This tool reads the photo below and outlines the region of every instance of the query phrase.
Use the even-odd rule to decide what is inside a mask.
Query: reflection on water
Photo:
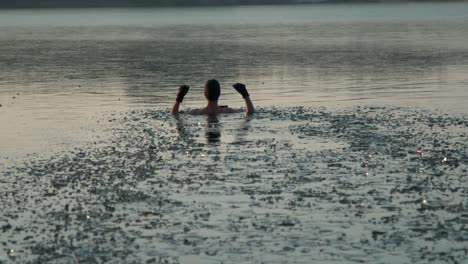
[[[33,157],[8,168],[0,168],[2,175],[0,186],[4,193],[0,205],[2,234],[0,240],[12,261],[56,263],[120,262],[139,263],[217,263],[417,263],[463,263],[468,238],[466,188],[468,121],[466,117],[405,108],[361,107],[330,111],[322,107],[310,108],[302,107],[280,108],[257,108],[255,118],[244,120],[243,114],[219,115],[216,119],[183,115],[175,119],[165,110],[135,109],[104,115],[101,121],[108,124],[113,137],[96,144],[89,144],[42,158]],[[221,130],[222,140],[213,143],[205,139],[208,129]],[[237,145],[236,136],[248,130],[247,140]]]
[[[48,144],[63,135],[72,139],[81,140],[76,129],[90,127],[87,119],[99,112],[120,110],[125,107],[146,106],[168,107],[173,103],[178,85],[184,82],[192,86],[181,108],[197,106],[204,100],[202,89],[204,81],[211,78],[220,80],[222,87],[222,103],[236,107],[242,105],[242,100],[230,85],[237,82],[246,83],[256,105],[263,106],[378,104],[414,106],[458,112],[467,112],[468,95],[466,91],[468,64],[468,6],[462,4],[382,5],[341,6],[279,6],[266,8],[240,7],[233,9],[214,8],[129,10],[102,9],[85,12],[81,10],[2,12],[0,18],[0,106],[0,124],[13,124],[2,128],[0,145],[1,152],[12,148],[10,142],[20,134],[28,146],[35,146],[37,141]],[[184,17],[184,21],[172,18]],[[44,131],[42,136],[35,131]]]
[[[206,142],[212,145],[216,145],[216,143],[220,143],[221,141],[223,122],[227,122],[222,118],[226,119],[227,116],[224,114],[219,115],[211,115],[206,117],[205,132],[205,136]],[[233,124],[230,124],[235,127],[232,129],[234,133],[231,136],[227,141],[233,144],[241,144],[249,141],[248,136],[248,132],[250,127],[250,123],[253,118],[254,120],[255,115],[246,115],[243,120],[237,121]],[[229,122],[233,121],[226,121]]]
[[[466,255],[468,217],[466,213],[467,117],[396,107],[354,107],[337,111],[303,106],[320,102],[329,106],[345,101],[369,104],[411,104],[433,108],[443,105],[447,110],[466,111],[467,34],[468,24],[466,5],[452,5],[455,16],[410,17],[406,5],[394,5],[402,11],[398,19],[382,20],[373,16],[360,19],[345,17],[320,19],[303,16],[277,24],[274,19],[245,23],[194,23],[190,25],[125,23],[126,10],[94,11],[114,14],[121,23],[104,25],[75,16],[64,25],[0,24],[0,164],[2,199],[0,205],[2,234],[0,240],[8,256],[0,256],[0,261],[37,262],[195,262],[338,263],[361,262],[462,262]],[[243,114],[221,115],[216,117],[170,116],[166,108],[174,102],[177,84],[184,83],[194,85],[184,102],[184,106],[200,105],[203,95],[201,89],[204,79],[215,78],[223,81],[223,87],[238,81],[247,83],[254,102],[259,106],[254,116],[243,119]],[[24,149],[25,154],[37,149],[45,158],[30,156],[6,168],[2,159]],[[221,98],[234,107],[243,102],[237,93],[225,88]],[[50,143],[67,142],[66,151],[60,152]],[[51,11],[32,12],[47,22]],[[176,17],[180,12],[174,8],[167,16]],[[429,5],[424,7],[437,11],[440,5]],[[204,11],[198,8],[195,15],[203,18]],[[147,19],[152,16],[136,10]],[[279,10],[291,10],[286,7],[273,7]]]
[[[237,144],[241,144],[244,143],[249,140],[248,137],[248,132],[250,128],[251,124],[251,120],[254,119],[255,115],[246,115],[244,118],[244,120],[240,122],[237,129],[237,133],[234,135],[234,139],[233,143]]]
[[[169,105],[178,84],[187,83],[194,86],[185,103],[194,104],[202,99],[201,91],[203,80],[216,78],[225,83],[225,101],[238,102],[238,97],[231,97],[230,84],[240,81],[250,84],[254,99],[265,105],[280,105],[320,103],[332,104],[343,101],[358,100],[362,102],[394,104],[401,101],[431,108],[434,103],[459,112],[466,111],[465,101],[467,96],[465,91],[468,51],[465,44],[468,40],[468,12],[462,12],[466,5],[434,5],[362,5],[360,13],[348,6],[290,6],[255,9],[256,20],[246,16],[252,12],[252,8],[240,7],[232,11],[216,8],[168,9],[163,12],[143,10],[93,10],[94,17],[103,17],[101,23],[87,25],[85,20],[71,11],[66,11],[73,19],[64,24],[56,23],[61,12],[45,11],[30,14],[32,18],[49,17],[50,24],[14,21],[25,17],[21,12],[5,15],[0,43],[2,76],[0,94],[16,92],[53,94],[67,92],[77,96],[82,93],[93,94],[98,97],[118,99],[123,96],[130,104]],[[222,19],[207,21],[202,17],[216,17],[212,14],[220,14],[230,21],[246,21],[228,23]],[[398,21],[382,13],[382,18],[372,15],[386,11],[399,14]],[[270,12],[283,13],[284,24],[272,18]],[[169,19],[183,14],[186,18],[186,23]],[[121,20],[105,22],[111,15],[119,16]],[[319,15],[318,8],[329,13],[330,17]],[[343,16],[344,10],[348,10],[349,16]]]
[[[215,115],[209,115],[211,116],[207,116],[206,121],[205,136],[207,143],[211,143],[211,144],[219,142],[221,137],[221,130],[219,121],[217,116]]]
[[[234,121],[229,118],[229,115],[223,114],[218,115],[210,115],[205,117],[195,116],[174,115],[176,122],[175,124],[181,140],[186,140],[192,136],[189,130],[193,122],[198,122],[197,124],[204,132],[204,139],[206,140],[198,143],[206,143],[213,146],[217,146],[221,143],[237,144],[241,144],[249,141],[248,136],[248,131],[250,127],[250,123],[254,116],[254,115],[246,115],[243,120],[239,121],[239,120]],[[228,125],[229,129],[233,133],[222,140],[222,130],[224,125]],[[201,117],[204,121],[199,122]]]
[[[233,97],[230,84],[241,81],[250,85],[255,99],[265,105],[305,104],[313,102],[329,103],[344,100],[360,100],[364,102],[385,102],[391,104],[404,96],[422,106],[431,106],[431,102],[440,97],[458,110],[464,109],[464,105],[458,98],[466,98],[463,88],[468,58],[466,46],[459,44],[467,39],[451,40],[453,34],[468,35],[466,31],[453,29],[458,22],[432,26],[429,32],[425,23],[414,22],[410,24],[390,23],[384,25],[356,22],[347,24],[327,24],[244,26],[193,26],[158,28],[88,28],[90,36],[78,41],[73,40],[74,28],[42,29],[44,37],[32,40],[16,40],[14,30],[2,42],[3,86],[12,91],[19,90],[26,93],[56,93],[61,92],[93,94],[97,96],[125,97],[132,104],[171,104],[175,88],[182,83],[189,83],[193,88],[187,99],[187,104],[194,104],[203,99],[201,91],[204,80],[215,77],[225,84],[224,99],[229,102],[237,102],[237,97]],[[141,38],[133,39],[132,34],[138,34]]]

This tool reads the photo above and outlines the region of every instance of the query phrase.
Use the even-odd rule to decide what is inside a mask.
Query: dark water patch
[[[31,158],[21,164],[2,169],[1,192],[0,241],[5,249],[1,261],[42,262],[148,262],[177,263],[242,262],[297,263],[324,262],[460,262],[466,258],[467,222],[467,121],[466,117],[406,108],[376,107],[358,107],[334,110],[323,108],[292,107],[288,108],[260,108],[252,118],[241,115],[219,116],[217,122],[201,117],[182,115],[176,119],[161,109],[140,109],[107,115],[102,121],[112,136],[99,142],[44,158]],[[218,136],[214,142],[206,134]]]

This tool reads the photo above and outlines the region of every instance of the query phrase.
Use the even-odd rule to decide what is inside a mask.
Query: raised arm
[[[190,87],[187,85],[181,85],[179,88],[177,96],[176,101],[173,106],[171,112],[171,114],[178,114],[179,112],[179,107],[182,102],[184,97],[188,92]]]
[[[253,104],[250,99],[249,94],[247,90],[245,85],[241,83],[237,83],[232,86],[236,89],[237,93],[238,92],[242,95],[245,101],[246,111],[247,114],[251,114],[254,112],[254,108]]]

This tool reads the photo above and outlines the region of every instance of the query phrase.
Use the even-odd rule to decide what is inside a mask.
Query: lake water
[[[229,85],[236,82],[246,82],[256,106],[289,106],[406,105],[458,113],[467,113],[468,53],[468,4],[326,5],[129,9],[27,10],[0,10],[0,122],[2,126],[0,130],[0,155],[24,154],[33,151],[44,151],[51,144],[85,140],[79,128],[89,125],[90,117],[101,111],[140,106],[170,107],[179,84],[186,83],[193,87],[183,103],[188,106],[199,106],[203,104],[202,86],[205,79],[216,78],[224,85],[222,102],[233,106],[242,105],[241,99]]]
[[[0,261],[67,262],[232,263],[308,263],[313,262],[344,263],[354,262],[391,263],[463,262],[467,257],[467,212],[468,114],[468,4],[415,4],[256,6],[187,8],[117,9],[0,10],[0,213]],[[222,84],[222,104],[242,107],[242,99],[230,86],[237,81],[246,83],[258,112],[252,117],[220,115],[217,119],[183,116],[177,120],[168,114],[180,83],[192,85],[181,108],[203,106],[202,82],[214,77]]]

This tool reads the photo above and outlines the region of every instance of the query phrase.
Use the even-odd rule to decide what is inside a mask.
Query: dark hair
[[[205,96],[207,100],[212,101],[218,100],[218,99],[220,96],[220,85],[218,81],[214,79],[213,79],[206,81],[204,91]]]

